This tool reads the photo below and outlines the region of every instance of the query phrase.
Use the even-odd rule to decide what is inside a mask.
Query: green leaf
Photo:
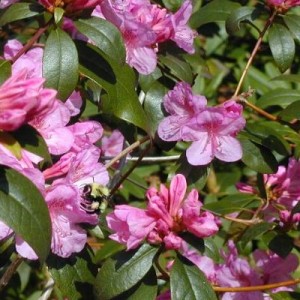
[[[171,298],[173,300],[211,300],[218,300],[210,284],[207,280],[205,276],[199,268],[191,263],[186,259],[179,255],[178,255],[172,268],[170,276]]]
[[[98,250],[95,256],[94,261],[97,265],[98,264],[102,261],[110,257],[118,252],[122,250],[124,250],[124,245],[118,243],[112,240],[108,240],[103,242],[103,246]]]
[[[5,224],[13,229],[16,233],[19,236],[31,246],[38,256],[40,261],[43,262],[49,253],[51,240],[51,223],[48,208],[43,197],[38,189],[31,181],[21,174],[14,170],[4,167],[0,169],[0,218]]]
[[[294,15],[290,14],[288,15],[284,15],[283,18],[284,21],[290,31],[297,41],[300,42],[300,16],[298,15]]]
[[[281,81],[296,82],[300,82],[300,75],[292,74],[282,74],[282,75],[274,77],[273,79],[272,77],[272,82],[273,80],[276,81]]]
[[[300,101],[296,101],[289,105],[289,106],[279,113],[279,117],[284,120],[286,121],[290,121],[294,119],[300,120]]]
[[[290,33],[288,29],[284,26],[280,24],[274,23],[269,30],[268,41],[269,39],[269,45],[274,59],[277,65],[281,72],[285,72],[291,65],[293,61],[295,53],[295,44],[293,38]]]
[[[95,300],[108,300],[128,290],[139,282],[147,273],[151,268],[154,257],[159,249],[146,244],[145,244],[136,251],[129,251],[120,253],[115,259],[109,259],[104,263],[97,276],[94,289]]]
[[[0,17],[0,26],[4,26],[8,23],[15,21],[20,20],[38,15],[44,10],[43,7],[37,4],[27,3],[16,3],[7,8],[7,9]]]
[[[257,16],[257,10],[253,7],[241,7],[233,11],[227,19],[225,24],[228,34],[233,34],[239,31],[241,27],[240,27],[242,22],[246,21],[250,22],[254,20]]]
[[[0,59],[0,85],[5,81],[11,76],[11,66],[10,62],[6,60]]]
[[[258,142],[256,138],[258,138],[260,144],[268,148],[277,152],[282,155],[290,155],[291,150],[289,145],[282,135],[275,130],[261,123],[248,123],[245,129],[247,131],[246,132],[250,133],[249,137],[251,140],[251,135],[255,136],[254,142]]]
[[[151,267],[149,271],[141,281],[135,286],[126,292],[117,297],[114,298],[114,300],[142,300],[140,299],[147,300],[154,300],[156,299],[157,291],[157,282],[156,273],[154,267]]]
[[[104,19],[93,17],[88,19],[82,19],[78,21],[74,22],[75,26],[79,31],[90,39],[95,45],[97,47],[111,59],[123,64],[125,64],[126,52],[122,36],[119,30],[110,22]]]
[[[279,234],[273,238],[268,245],[270,250],[279,255],[280,257],[285,258],[292,250],[294,246],[293,239],[286,234]]]
[[[271,151],[264,147],[252,142],[252,141],[242,138],[240,140],[243,150],[243,155],[242,160],[246,166],[250,167],[249,168],[261,173],[268,174],[272,174],[277,172],[278,164],[278,163]]]
[[[117,117],[135,125],[149,132],[149,123],[146,115],[138,99],[135,89],[135,80],[136,80],[134,72],[129,66],[125,64],[121,66],[114,61],[110,60],[102,53],[93,46],[87,46],[83,43],[77,43],[80,56],[80,72],[85,76],[102,87],[108,93],[101,97],[103,113],[111,114]]]
[[[150,124],[152,135],[154,135],[157,129],[159,124],[162,120],[164,117],[164,115],[162,110],[163,104],[162,105],[163,99],[167,92],[167,90],[163,85],[158,82],[155,82],[148,91],[145,96],[144,104],[144,108],[145,112],[147,115],[150,122]]]
[[[197,28],[204,24],[212,22],[223,21],[225,21],[229,16],[232,12],[234,10],[240,7],[241,6],[237,3],[225,0],[213,0],[203,7],[202,7],[196,12],[191,16],[189,23],[192,28]]]
[[[240,240],[241,242],[242,247],[245,248],[248,243],[254,239],[256,239],[263,234],[270,230],[274,227],[274,223],[262,222],[260,223],[255,224],[252,226],[247,228]]]
[[[17,141],[18,141],[22,148],[26,150],[44,158],[43,164],[44,163],[51,164],[52,160],[46,143],[42,136],[34,128],[29,125],[25,125],[20,128],[12,133],[12,134]]]
[[[204,241],[205,249],[204,254],[209,257],[213,259],[216,264],[219,261],[220,257],[220,252],[218,247],[214,241],[210,236],[209,238],[205,238]]]
[[[274,89],[274,90],[267,93],[260,98],[258,100],[256,104],[261,108],[265,108],[271,106],[279,106],[283,108],[285,108],[289,105],[295,101],[300,100],[300,91],[288,89]]]
[[[63,18],[65,12],[64,9],[63,9],[59,7],[55,7],[54,12],[54,16],[55,24],[59,24]]]
[[[55,28],[57,29],[52,30],[46,42],[44,51],[43,60],[43,76],[46,80],[45,85],[47,87],[56,89],[58,92],[58,98],[62,100],[66,100],[74,90],[77,84],[78,78],[78,54],[75,46],[72,40],[69,35],[59,28]]]
[[[10,151],[16,158],[20,160],[22,157],[22,148],[20,144],[10,133],[4,131],[0,131],[0,144]]]
[[[165,56],[159,55],[159,60],[169,69],[171,73],[182,81],[184,81],[191,84],[193,83],[193,76],[191,68],[189,64],[169,54]]]
[[[208,203],[203,206],[204,209],[223,215],[235,212],[238,212],[245,209],[245,208],[250,206],[253,207],[257,207],[260,203],[258,197],[252,194],[250,194],[237,193],[225,197],[219,201],[215,202]]]
[[[73,255],[69,258],[63,258],[52,255],[47,262],[48,267],[51,274],[55,282],[56,292],[60,295],[61,299],[84,300],[88,300],[93,299],[93,286],[95,281],[95,277],[97,273],[97,266],[93,264],[89,253],[86,248],[78,254]]]

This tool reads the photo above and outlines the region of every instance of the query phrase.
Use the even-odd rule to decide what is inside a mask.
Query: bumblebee
[[[85,210],[88,213],[93,214],[91,213],[96,213],[100,214],[104,212],[108,205],[109,199],[109,192],[108,188],[96,183],[92,183],[92,184],[85,185],[83,188],[82,195],[81,208]]]

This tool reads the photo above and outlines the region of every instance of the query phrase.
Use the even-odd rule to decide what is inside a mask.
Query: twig
[[[141,161],[146,162],[166,162],[170,161],[177,160],[180,158],[180,155],[175,155],[171,156],[151,156],[143,157]],[[139,160],[139,157],[135,156],[129,156],[131,157],[126,157],[126,160],[129,161],[135,161]],[[109,156],[102,156],[101,159],[103,160],[107,160],[112,159],[115,157]]]
[[[266,23],[265,26],[261,32],[258,39],[256,44],[247,63],[240,79],[237,87],[233,97],[236,97],[239,93],[244,80],[246,75],[247,75],[248,70],[251,65],[256,54],[262,42],[264,36],[266,32],[270,26],[272,24],[277,13],[277,11],[275,10]]]
[[[6,270],[2,277],[1,276],[0,283],[0,293],[6,285],[7,285],[14,274],[19,266],[23,261],[24,260],[22,257],[18,256],[9,266]]]
[[[279,287],[284,287],[294,285],[300,283],[300,279],[295,279],[293,280],[286,281],[270,284],[262,285],[243,287],[223,287],[213,286],[213,289],[218,292],[244,292],[261,291],[278,288]]]

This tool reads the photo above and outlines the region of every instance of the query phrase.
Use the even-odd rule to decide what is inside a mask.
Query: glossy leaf
[[[0,85],[5,81],[11,76],[11,66],[10,62],[6,60],[0,59]]]
[[[254,7],[241,7],[233,11],[227,19],[225,25],[226,25],[226,29],[229,34],[233,34],[239,31],[241,27],[241,23],[247,21],[253,21],[256,17],[255,11],[256,13],[256,11]]]
[[[272,239],[269,244],[269,249],[280,256],[280,257],[285,258],[292,250],[294,246],[293,239],[286,234],[279,234]]]
[[[167,69],[169,69],[171,74],[175,76],[181,80],[186,82],[192,84],[193,80],[193,76],[191,68],[189,64],[169,54],[165,56],[159,56],[159,59]]]
[[[243,151],[243,155],[242,160],[249,168],[261,173],[267,174],[271,174],[276,173],[278,167],[278,163],[275,158],[271,151],[266,148],[246,139],[242,138],[244,139],[240,139],[242,145]]]
[[[206,5],[202,7],[196,12],[192,15],[189,22],[192,28],[196,28],[202,25],[207,23],[221,21],[225,21],[229,16],[235,8],[236,9],[240,7],[238,3],[230,1],[224,0],[214,0],[212,1],[211,1]]]
[[[103,246],[101,246],[101,250],[100,248],[95,255],[94,262],[97,264],[106,259],[107,259],[118,252],[125,249],[124,245],[118,243],[112,240],[108,240],[104,242],[103,241]]]
[[[119,295],[128,290],[139,282],[145,276],[152,266],[153,259],[158,249],[146,244],[145,244],[136,251],[121,252],[116,258],[106,260],[99,272],[97,276],[94,289],[95,299],[103,300],[107,300]]]
[[[248,207],[257,207],[261,203],[260,202],[256,195],[250,194],[236,193],[238,194],[233,194],[225,197],[219,201],[215,202],[208,203],[203,206],[205,209],[216,213],[224,215],[227,214],[240,211]]]
[[[269,30],[269,36],[268,34],[269,44],[270,48],[275,61],[277,65],[281,72],[286,71],[291,65],[294,58],[295,52],[295,44],[293,38],[290,33],[288,29],[284,26],[280,24],[275,23]]]
[[[288,28],[297,41],[300,42],[300,16],[298,15],[289,14],[283,16],[283,19]]]
[[[135,75],[132,69],[126,64],[122,66],[111,60],[110,60],[102,53],[94,47],[90,46],[88,47],[82,43],[78,43],[78,49],[80,54],[80,72],[85,76],[102,87],[108,93],[101,97],[103,113],[111,114],[117,117],[133,124],[149,132],[149,123],[146,115],[138,99],[135,89]]]
[[[275,225],[276,224],[266,222],[262,222],[253,225],[247,228],[247,229],[244,233],[241,238],[241,243],[242,247],[246,247],[247,243],[255,239],[256,239],[268,231],[272,229]]]
[[[145,96],[144,104],[144,108],[145,112],[147,115],[150,122],[151,130],[152,134],[154,135],[157,129],[159,124],[162,120],[164,118],[163,109],[163,98],[166,94],[167,93],[167,89],[161,84],[157,82],[155,82],[148,91]]]
[[[200,269],[191,263],[186,259],[178,255],[173,266],[171,270],[170,278],[171,298],[173,300],[183,300],[181,299],[190,300],[218,300],[210,284],[207,280],[205,276]]]
[[[279,117],[286,121],[290,121],[294,119],[300,120],[300,101],[296,101],[291,104],[282,111],[279,113]]]
[[[58,98],[62,100],[66,100],[74,90],[77,84],[78,78],[78,54],[75,46],[73,41],[68,34],[59,28],[55,28],[57,29],[52,30],[46,42],[44,51],[43,60],[43,77],[46,79],[45,86],[51,88],[58,90]]]
[[[143,299],[144,300],[155,300],[156,298],[158,286],[157,288],[157,282],[156,273],[154,267],[151,267],[149,271],[141,281],[135,286],[126,292],[117,297],[114,298],[114,300],[139,300]]]
[[[16,3],[7,8],[7,9],[0,17],[0,26],[3,26],[11,22],[28,18],[39,15],[43,10],[42,6],[38,5],[39,4],[27,3]]]
[[[22,237],[34,250],[42,263],[46,258],[50,250],[51,234],[51,223],[48,208],[43,197],[38,189],[31,181],[21,174],[14,170],[2,167],[0,170],[0,218],[3,222],[14,230],[18,236]]]
[[[258,99],[257,104],[260,108],[265,108],[271,106],[279,106],[283,108],[285,108],[289,105],[295,101],[300,100],[300,91],[288,89],[276,89],[274,90],[269,92],[264,95],[260,98]]]
[[[90,39],[94,44],[97,47],[105,53],[110,59],[115,60],[120,63],[125,64],[126,52],[122,36],[119,30],[110,22],[104,19],[99,18],[95,17],[92,17],[88,19],[82,19],[74,23],[79,32],[80,32]]]
[[[93,285],[95,281],[95,277],[97,273],[97,266],[92,263],[90,255],[86,249],[81,252],[81,253],[73,255],[69,258],[62,258],[55,256],[51,256],[47,263],[51,274],[55,282],[56,291],[62,299],[83,300],[88,300],[93,299]]]
[[[4,131],[0,131],[0,144],[10,151],[17,159],[21,159],[22,157],[22,148],[20,144],[18,142],[11,134]]]

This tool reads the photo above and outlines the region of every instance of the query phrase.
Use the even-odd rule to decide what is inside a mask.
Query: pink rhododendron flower
[[[0,9],[3,9],[13,4],[14,3],[20,1],[18,0],[0,0]]]
[[[50,187],[47,191],[46,200],[49,210],[52,223],[52,234],[51,249],[54,254],[63,257],[68,257],[73,253],[80,252],[84,247],[87,240],[87,236],[86,231],[78,224],[85,223],[95,225],[98,223],[98,218],[96,214],[89,214],[82,210],[80,205],[81,199],[77,189],[70,185],[60,184]]]
[[[297,268],[299,263],[298,257],[295,254],[291,253],[285,258],[281,258],[276,254],[270,251],[268,252],[257,249],[254,251],[253,256],[256,262],[256,266],[261,274],[261,279],[263,280],[263,284],[266,284],[282,282],[292,280],[290,273],[294,272]],[[272,290],[273,293],[281,291],[293,291],[296,287],[280,287]]]
[[[126,205],[116,206],[114,211],[107,216],[107,220],[109,228],[116,232],[109,237],[121,243],[126,244],[128,249],[135,247],[144,239],[153,244],[163,243],[167,249],[182,249],[186,243],[183,240],[178,234],[185,231],[188,231],[201,238],[210,236],[214,234],[218,231],[218,226],[215,218],[211,213],[205,212],[199,212],[202,204],[199,200],[197,191],[193,190],[185,197],[187,187],[185,177],[179,173],[172,179],[169,190],[162,184],[159,192],[155,188],[151,188],[147,191],[148,205],[145,210]]]
[[[92,15],[107,19],[119,28],[123,36],[126,48],[127,54],[126,58],[129,65],[133,66],[139,72],[143,74],[149,74],[155,69],[157,60],[156,53],[156,44],[170,39],[177,43],[178,46],[190,53],[194,53],[193,42],[195,34],[187,25],[188,20],[192,12],[192,6],[191,1],[185,1],[180,9],[174,15],[165,9],[153,4],[148,0],[134,1],[136,0],[120,1],[103,0],[98,5]]]
[[[270,4],[268,5],[279,7],[286,10],[292,7],[300,5],[300,1],[298,0],[267,0],[267,4]]]
[[[245,126],[245,120],[242,115],[242,106],[231,100],[224,102],[222,105],[214,107],[206,107],[206,97],[193,95],[191,89],[187,83],[178,83],[172,91],[170,91],[164,99],[164,105],[170,116],[166,117],[159,125],[158,130],[158,134],[160,138],[166,141],[193,141],[192,145],[187,149],[186,154],[188,162],[193,165],[205,165],[209,163],[216,157],[222,161],[231,162],[236,161],[242,158],[242,149],[240,144],[236,137],[237,133]]]
[[[40,78],[28,78],[26,69],[14,74],[0,86],[0,129],[8,131],[15,130],[32,119],[35,115],[47,112],[53,107],[56,95],[56,91],[49,89],[44,89],[43,87],[44,79]]]
[[[269,205],[263,210],[264,214],[264,219],[268,221],[273,221],[279,218],[282,223],[282,225],[295,223],[296,225],[299,221],[299,214],[292,215],[291,211],[300,200],[300,187],[299,183],[300,169],[300,162],[293,158],[289,158],[289,162],[287,167],[283,166],[279,166],[278,171],[274,174],[264,174],[264,181],[267,194],[267,198]],[[240,192],[257,194],[258,193],[257,189],[243,183],[239,183],[237,186]]]
[[[99,0],[66,0],[62,1],[58,0],[39,0],[39,3],[45,6],[49,11],[53,12],[55,8],[56,7],[60,7],[64,9],[68,12],[74,12],[80,10],[91,8],[93,8],[98,4]]]
[[[102,137],[101,142],[101,147],[102,155],[112,157],[117,155],[122,151],[124,142],[124,137],[120,131],[116,130],[115,129],[109,137],[105,136]]]

